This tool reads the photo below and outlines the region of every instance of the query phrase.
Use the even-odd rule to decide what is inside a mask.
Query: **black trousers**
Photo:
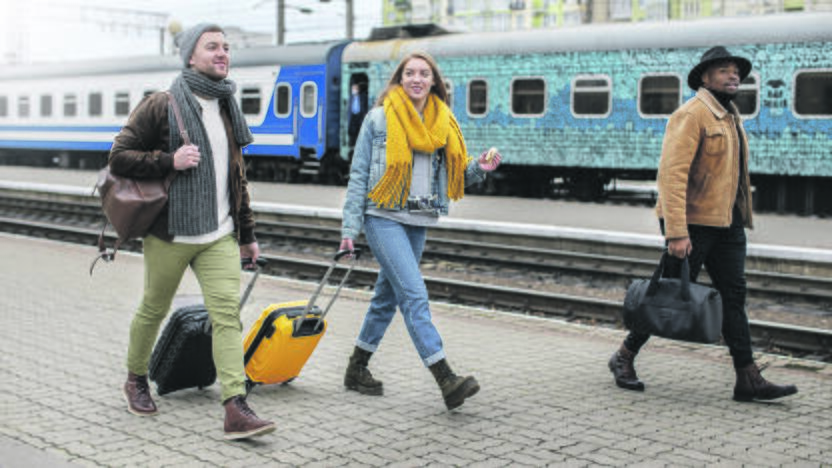
[[[689,258],[691,280],[695,281],[704,265],[715,289],[719,290],[723,303],[723,314],[722,335],[728,347],[736,370],[753,363],[753,359],[748,318],[745,310],[747,290],[746,286],[745,269],[746,249],[747,241],[740,213],[735,208],[732,225],[727,228],[693,225],[687,226],[693,248]],[[630,332],[623,343],[626,348],[636,354],[649,339],[650,335]],[[671,256],[666,264],[665,277],[679,277],[682,260]],[[664,225],[660,220],[662,233],[664,233]]]
[[[348,144],[350,147],[354,147],[356,143],[358,134],[359,134],[362,123],[363,123],[364,115],[351,114],[349,118],[348,125]]]

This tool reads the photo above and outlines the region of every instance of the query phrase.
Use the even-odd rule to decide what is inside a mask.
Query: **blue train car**
[[[750,165],[758,208],[805,213],[832,213],[832,62],[832,15],[818,13],[660,23],[590,25],[564,29],[498,33],[452,34],[425,38],[353,43],[344,48],[342,96],[352,81],[366,82],[371,100],[382,90],[399,58],[411,51],[425,50],[435,57],[446,78],[454,110],[473,154],[496,145],[504,156],[504,166],[491,179],[491,191],[543,197],[556,188],[565,188],[583,200],[603,197],[606,184],[613,179],[654,179],[667,117],[694,93],[686,85],[687,74],[709,47],[720,44],[753,61],[753,72],[742,84],[738,101],[749,136],[752,158]]]
[[[181,69],[180,58],[157,56],[66,64],[7,68],[0,75],[0,152],[5,162],[51,164],[55,162],[64,167],[97,167],[102,165],[113,139],[132,111],[145,96],[155,91],[166,89]],[[343,171],[343,163],[339,157],[338,126],[341,52],[346,43],[321,44],[233,50],[231,78],[238,84],[237,98],[256,141],[244,149],[253,169],[264,178],[275,180],[293,180],[303,175],[314,177]],[[334,168],[325,162],[334,161]]]

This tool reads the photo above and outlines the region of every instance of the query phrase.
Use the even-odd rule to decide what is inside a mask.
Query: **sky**
[[[76,60],[159,54],[161,41],[160,26],[177,22],[186,28],[196,23],[205,21],[217,23],[224,27],[237,26],[249,31],[266,33],[274,36],[276,28],[276,0],[0,0],[0,64],[33,63],[51,63]],[[286,44],[346,38],[345,0],[285,0]],[[355,38],[367,37],[371,28],[381,24],[381,0],[354,0]],[[299,13],[298,8],[308,8],[314,11],[309,14]]]

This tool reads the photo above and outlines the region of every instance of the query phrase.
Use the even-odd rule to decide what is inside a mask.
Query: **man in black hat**
[[[746,298],[745,262],[747,241],[744,228],[752,228],[750,180],[748,169],[749,147],[738,110],[733,101],[738,92],[740,84],[748,75],[752,67],[747,59],[730,54],[724,47],[718,46],[705,51],[700,62],[689,73],[688,84],[697,94],[671,115],[667,125],[657,177],[658,199],[656,210],[670,255],[666,269],[667,276],[678,276],[683,259],[689,255],[690,278],[695,281],[704,263],[714,287],[720,292],[723,303],[722,335],[730,351],[736,374],[733,398],[738,401],[771,400],[794,394],[798,391],[794,385],[781,386],[765,381],[753,359],[748,318],[745,310]],[[650,336],[632,331],[609,361],[609,367],[619,387],[643,392],[644,384],[638,378],[634,368],[634,358]]]

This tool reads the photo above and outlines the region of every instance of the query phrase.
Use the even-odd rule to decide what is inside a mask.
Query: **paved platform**
[[[644,242],[660,243],[658,224],[652,207],[618,204],[584,203],[574,201],[483,196],[469,196],[451,206],[450,221],[487,223],[518,223],[527,225],[529,230],[555,226],[561,230],[590,230],[575,235],[596,236],[606,233],[630,234]],[[754,214],[755,228],[747,233],[753,251],[754,245],[832,250],[832,219],[788,215]],[[252,200],[257,203],[277,203],[302,207],[341,210],[346,187],[256,182],[252,184]],[[97,178],[97,171],[0,166],[0,181],[24,182],[67,185],[83,188],[84,195],[90,192]],[[828,254],[799,253],[785,252],[786,256],[815,256]]]
[[[616,389],[605,363],[624,335],[623,331],[594,328],[479,309],[433,304],[432,310],[452,364],[458,372],[476,375],[483,390],[455,412],[447,412],[429,372],[421,366],[401,320],[396,318],[370,368],[386,384],[384,397],[370,397],[343,390],[342,377],[369,298],[365,291],[346,291],[330,316],[329,330],[300,377],[287,386],[256,387],[249,400],[259,414],[277,421],[278,432],[247,442],[227,442],[222,439],[222,415],[217,384],[202,391],[185,391],[157,398],[161,414],[143,419],[127,413],[121,393],[129,323],[141,294],[142,258],[122,252],[114,263],[100,266],[91,278],[87,272],[95,249],[0,234],[1,281],[0,318],[0,467],[75,466],[580,466],[824,466],[832,463],[832,365],[764,355],[757,360],[771,364],[764,374],[774,381],[796,383],[801,393],[775,404],[742,404],[730,400],[734,376],[725,348],[651,340],[637,362],[648,389],[643,394]],[[307,297],[313,284],[263,277],[242,314],[247,327],[268,303]],[[179,290],[186,300],[196,298],[199,287],[190,275]]]

